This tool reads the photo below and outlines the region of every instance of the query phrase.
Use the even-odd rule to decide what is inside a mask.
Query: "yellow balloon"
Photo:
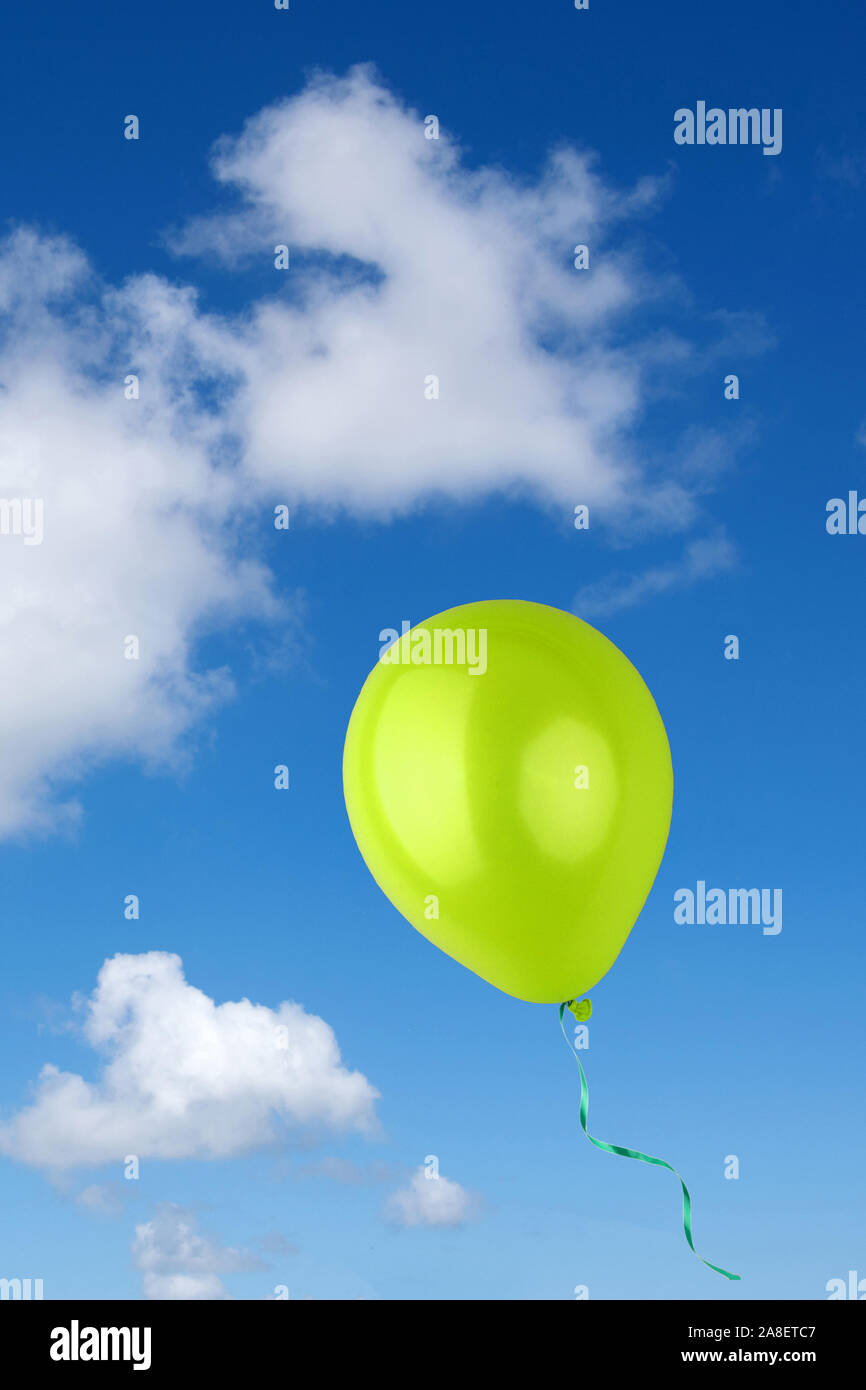
[[[369,870],[400,913],[434,944],[502,991],[531,1002],[562,1002],[586,992],[611,968],[646,900],[665,849],[672,808],[673,779],[669,746],[658,708],[638,672],[619,649],[593,627],[565,611],[527,601],[497,600],[462,605],[420,623],[386,649],[360,691],[347,731],[343,765],[344,791],[351,828]]]

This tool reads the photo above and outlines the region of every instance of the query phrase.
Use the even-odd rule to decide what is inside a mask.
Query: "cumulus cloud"
[[[186,982],[178,956],[157,951],[136,955],[118,955],[105,962],[88,1003],[82,1035],[106,1059],[96,1082],[46,1064],[37,1080],[34,1100],[0,1127],[0,1153],[48,1170],[122,1162],[126,1155],[166,1159],[230,1157],[274,1144],[282,1137],[332,1131],[374,1132],[376,1090],[361,1073],[344,1068],[333,1028],[295,1003],[283,1003],[275,1010],[245,1000],[219,1004]]]
[[[175,372],[174,324],[190,314],[190,298],[154,281],[125,292],[95,291],[84,258],[65,241],[18,230],[0,246],[0,646],[3,679],[0,685],[0,832],[53,829],[75,818],[79,807],[60,790],[99,759],[131,756],[156,764],[173,760],[181,736],[232,689],[228,672],[195,668],[194,638],[214,622],[276,615],[266,571],[252,558],[240,556],[229,526],[240,488],[220,467],[213,422],[202,409],[190,408],[182,361]],[[141,398],[126,399],[124,381],[132,372],[141,376]]]
[[[0,835],[58,829],[80,814],[73,787],[95,763],[117,757],[170,767],[188,751],[191,731],[234,690],[230,671],[201,667],[199,637],[216,625],[287,617],[255,552],[262,531],[249,520],[281,502],[384,519],[434,496],[462,499],[509,489],[544,504],[594,503],[603,515],[684,530],[699,516],[698,491],[686,472],[643,456],[636,429],[668,364],[677,376],[703,359],[675,330],[641,337],[647,306],[659,307],[671,284],[626,253],[622,231],[657,205],[662,185],[647,177],[625,192],[608,186],[592,156],[562,146],[534,179],[469,164],[447,131],[427,141],[421,114],[404,107],[367,68],[340,78],[318,76],[297,96],[262,111],[216,149],[213,172],[237,206],[174,232],[175,251],[267,266],[278,243],[290,246],[291,270],[271,271],[274,288],[238,315],[205,313],[194,290],[148,274],[106,286],[70,241],[20,228],[0,244],[0,689]],[[14,510],[39,503],[42,536],[24,534],[35,515]],[[590,270],[572,268],[577,243],[590,246]],[[724,340],[744,324],[729,314],[718,326]],[[139,659],[127,660],[129,635],[139,639]]]
[[[393,1223],[407,1227],[457,1227],[467,1221],[477,1206],[476,1198],[457,1182],[440,1175],[431,1176],[422,1164],[413,1174],[407,1186],[392,1194],[386,1202],[385,1215]]]
[[[272,298],[256,306],[243,330],[221,340],[222,363],[242,381],[231,410],[250,474],[269,485],[290,483],[294,497],[386,516],[432,493],[461,497],[518,485],[545,499],[613,500],[630,484],[648,496],[623,435],[642,405],[639,358],[611,342],[621,317],[655,291],[625,254],[605,245],[612,226],[651,205],[658,192],[651,179],[622,195],[607,187],[589,156],[561,147],[535,182],[522,182],[496,169],[468,169],[446,131],[427,141],[420,113],[405,109],[364,67],[343,78],[319,77],[300,96],[261,111],[236,138],[219,142],[213,168],[218,179],[239,192],[242,211],[197,220],[173,239],[174,250],[238,259],[254,246],[262,256],[284,243],[299,258],[297,299]],[[591,242],[595,258],[588,274],[572,268],[573,246]],[[425,398],[425,380],[438,378],[439,399]]]
[[[604,617],[648,599],[718,575],[734,568],[736,563],[736,548],[722,533],[714,536],[696,540],[687,544],[680,558],[667,564],[651,567],[636,574],[618,573],[583,586],[574,599],[574,613],[584,618]]]
[[[227,1273],[265,1269],[263,1262],[250,1252],[223,1246],[219,1241],[198,1233],[195,1213],[167,1202],[158,1208],[152,1220],[136,1226],[132,1249],[133,1263],[142,1272],[144,1297],[150,1300],[228,1300],[230,1296],[220,1276]]]

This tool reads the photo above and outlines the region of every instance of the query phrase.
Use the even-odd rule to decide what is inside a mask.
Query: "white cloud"
[[[36,1082],[34,1101],[0,1128],[0,1152],[26,1163],[52,1170],[122,1162],[127,1154],[161,1159],[230,1157],[272,1144],[281,1137],[300,1133],[375,1129],[374,1102],[379,1094],[361,1073],[344,1068],[333,1028],[295,1003],[282,1003],[276,1010],[244,1000],[219,1004],[186,982],[178,956],[151,951],[141,955],[118,955],[105,962],[88,1003],[83,1037],[107,1058],[95,1083],[47,1064]]]
[[[194,1212],[166,1202],[158,1208],[152,1220],[136,1226],[132,1249],[133,1263],[142,1272],[144,1297],[151,1300],[224,1300],[231,1298],[220,1276],[225,1273],[250,1271],[265,1268],[263,1262],[250,1252],[223,1246],[217,1241],[197,1232]]]
[[[287,242],[294,258],[289,272],[272,271],[274,290],[237,317],[202,312],[194,291],[148,274],[106,287],[69,241],[19,229],[0,245],[0,499],[42,499],[45,539],[30,546],[21,535],[0,534],[0,745],[0,835],[58,829],[81,811],[69,790],[93,766],[112,757],[170,766],[188,753],[190,732],[234,688],[229,671],[201,669],[196,640],[214,625],[286,617],[254,552],[260,534],[249,521],[280,501],[385,519],[434,495],[460,499],[515,489],[545,504],[593,503],[599,515],[685,531],[696,519],[701,488],[669,460],[647,464],[635,429],[661,380],[696,368],[702,356],[672,330],[641,339],[629,316],[672,290],[667,274],[650,273],[620,247],[618,232],[657,203],[661,184],[646,178],[624,193],[608,187],[591,156],[562,146],[535,180],[468,165],[454,140],[425,140],[421,115],[404,108],[366,68],[342,78],[317,77],[297,97],[264,110],[216,150],[214,174],[238,199],[237,211],[193,222],[173,238],[178,251],[269,264],[275,244]],[[720,318],[722,338],[756,336],[741,317]],[[590,271],[574,271],[570,253],[579,241],[590,245]],[[128,634],[140,638],[140,661],[123,659]],[[124,380],[139,375],[141,399],[125,400]],[[425,377],[439,376],[440,399],[424,399]]]
[[[271,617],[276,611],[262,567],[238,555],[228,525],[238,500],[238,486],[212,460],[214,425],[202,411],[189,407],[182,366],[175,361],[168,324],[189,318],[191,300],[156,282],[140,282],[130,291],[91,296],[92,282],[83,259],[68,243],[20,230],[0,245],[0,498],[29,500],[42,506],[44,535],[41,544],[29,544],[10,521],[0,536],[0,644],[3,678],[0,684],[0,832],[54,829],[76,816],[77,805],[58,798],[58,788],[109,755],[162,763],[176,756],[178,739],[232,687],[227,671],[196,671],[192,653],[194,639],[207,625],[248,614]],[[141,399],[125,400],[123,379],[131,370],[141,374]],[[140,640],[140,660],[125,659],[124,639],[131,634]]]
[[[736,550],[723,534],[688,542],[679,560],[652,567],[636,574],[618,573],[583,586],[576,595],[573,606],[575,614],[586,619],[606,616],[658,595],[685,587],[733,569],[736,563]]]
[[[423,1165],[413,1173],[407,1186],[392,1194],[386,1202],[385,1215],[391,1222],[408,1227],[454,1227],[465,1223],[476,1209],[477,1199],[457,1182],[442,1176],[429,1176]]]
[[[295,268],[287,272],[298,298],[274,297],[256,307],[242,331],[220,338],[220,360],[241,375],[231,414],[242,438],[247,471],[270,486],[290,484],[293,497],[383,516],[436,492],[461,497],[520,484],[544,499],[614,500],[631,483],[647,494],[622,434],[643,403],[639,361],[610,341],[620,318],[655,290],[628,258],[605,244],[613,224],[652,205],[657,189],[650,179],[623,196],[606,187],[589,156],[560,148],[536,182],[522,182],[496,169],[469,170],[449,136],[427,141],[420,113],[405,109],[364,67],[341,79],[320,77],[296,98],[267,109],[248,122],[240,137],[219,142],[214,173],[243,197],[242,211],[198,220],[172,239],[175,250],[239,259],[254,247],[263,259],[281,242],[290,245]],[[591,272],[573,270],[572,247],[591,242]],[[424,380],[430,373],[440,377],[440,399],[424,399]],[[332,258],[326,264],[302,258],[307,252]]]

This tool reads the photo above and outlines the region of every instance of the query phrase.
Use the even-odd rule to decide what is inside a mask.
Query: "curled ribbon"
[[[578,1054],[567,1034],[564,1023],[564,1013],[567,1006],[578,1017],[589,1017],[588,1013],[583,1009],[579,1015],[580,1004],[573,1008],[574,1000],[559,1004],[559,1019],[564,1038],[578,1065],[581,1085],[579,1113],[580,1123],[584,1133],[592,1144],[603,1151],[665,1168],[674,1173],[681,1183],[683,1204],[683,1229],[688,1245],[697,1258],[711,1269],[729,1280],[740,1280],[741,1276],[713,1264],[699,1255],[693,1242],[691,1219],[691,1199],[685,1181],[673,1166],[663,1160],[632,1149],[607,1143],[590,1135],[587,1126],[589,1097],[587,1080]]]

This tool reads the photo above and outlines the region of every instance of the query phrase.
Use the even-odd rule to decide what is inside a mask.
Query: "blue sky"
[[[865,486],[862,269],[866,136],[861,60],[865,23],[855,7],[834,12],[772,2],[699,13],[692,4],[191,7],[174,42],[168,6],[68,13],[2,46],[3,218],[41,233],[3,253],[0,302],[26,281],[25,318],[9,320],[0,366],[12,423],[1,439],[10,478],[0,496],[23,486],[13,469],[44,426],[51,442],[32,466],[72,527],[81,506],[101,519],[81,550],[55,542],[10,557],[12,591],[51,615],[62,597],[62,632],[15,614],[4,648],[4,970],[0,979],[0,1277],[43,1277],[46,1297],[138,1297],[184,1271],[172,1219],[203,1240],[189,1271],[235,1298],[826,1298],[825,1283],[854,1269],[866,1276],[859,1150],[862,1146],[862,536],[829,537],[826,501]],[[744,1276],[727,1285],[686,1249],[671,1175],[592,1150],[577,1128],[577,1077],[552,1010],[507,998],[417,936],[380,894],[351,839],[341,796],[341,743],[381,629],[481,597],[523,597],[586,613],[636,664],[656,697],[671,740],[677,793],[658,881],[619,961],[595,991],[590,1047],[591,1130],[673,1162],[689,1182],[700,1254]],[[563,231],[561,261],[512,213],[500,185],[486,205],[478,243],[516,292],[514,315],[552,363],[531,377],[523,338],[503,347],[502,381],[484,382],[483,440],[473,454],[465,418],[429,445],[416,419],[378,412],[370,439],[331,435],[329,392],[348,402],[352,375],[312,377],[294,398],[291,333],[352,330],[351,286],[369,282],[374,252],[364,253],[370,181],[389,187],[408,115],[371,130],[365,161],[339,168],[318,203],[315,180],[276,190],[282,166],[249,142],[228,157],[281,208],[298,195],[290,283],[275,290],[265,194],[248,201],[208,168],[212,144],[276,102],[302,94],[312,71],[373,63],[397,110],[436,114],[458,145],[465,174],[496,169],[524,210],[550,149],[596,152],[562,196],[544,203],[557,234],[570,197],[586,199],[597,299],[577,338],[546,301],[539,269],[574,277]],[[23,1155],[9,1130],[46,1062],[96,1083],[104,1060],[73,1025],[103,963],[118,953],[175,952],[189,983],[219,1004],[297,1002],[334,1029],[344,1065],[379,1091],[380,1131],[360,1135],[351,1119],[215,1158],[143,1156],[137,1182],[120,1163],[56,1162],[81,1136],[62,1128]],[[777,158],[755,148],[681,148],[673,143],[673,111],[707,103],[783,108],[785,147]],[[503,413],[518,373],[528,412],[555,379],[574,372],[564,428],[602,401],[570,484],[569,453],[522,437],[500,471],[495,450],[508,445]],[[783,889],[784,929],[676,925],[673,894],[698,882]],[[450,1227],[388,1220],[388,1203],[429,1155],[470,1196],[465,1218]],[[157,660],[143,692],[109,679],[97,696],[91,631],[151,621]],[[158,402],[138,454],[107,403],[100,375],[139,370]],[[16,372],[17,334],[26,318],[25,367],[43,382],[56,349],[64,371],[92,351],[56,416]],[[398,284],[416,238],[412,200],[396,195],[384,274]],[[447,276],[460,246],[476,245],[467,181],[428,277]],[[475,265],[466,324],[443,330],[440,357],[458,350],[472,311],[494,313]],[[411,298],[395,305],[384,336],[412,356]],[[227,374],[252,372],[218,440]],[[166,285],[197,287],[197,307],[169,312]],[[286,129],[305,139],[321,109],[290,108]],[[264,300],[286,315],[272,332],[250,314]],[[317,318],[303,278],[325,286],[331,308]],[[652,192],[616,213],[616,195],[652,179]],[[586,534],[571,526],[572,502],[593,500]],[[196,676],[228,670],[209,703]],[[288,533],[275,533],[272,505],[293,508]],[[291,791],[273,791],[273,765],[291,767]],[[121,138],[127,112],[139,113],[142,138]],[[738,634],[742,657],[723,659],[725,634]],[[727,401],[723,377],[740,375],[740,400]],[[51,470],[82,478],[82,501]],[[214,354],[203,382],[187,359]],[[141,895],[137,922],[123,916],[129,893]],[[375,317],[359,340],[375,359]],[[56,271],[64,287],[58,306],[45,286]],[[724,1178],[726,1156],[737,1155],[740,1177]]]

